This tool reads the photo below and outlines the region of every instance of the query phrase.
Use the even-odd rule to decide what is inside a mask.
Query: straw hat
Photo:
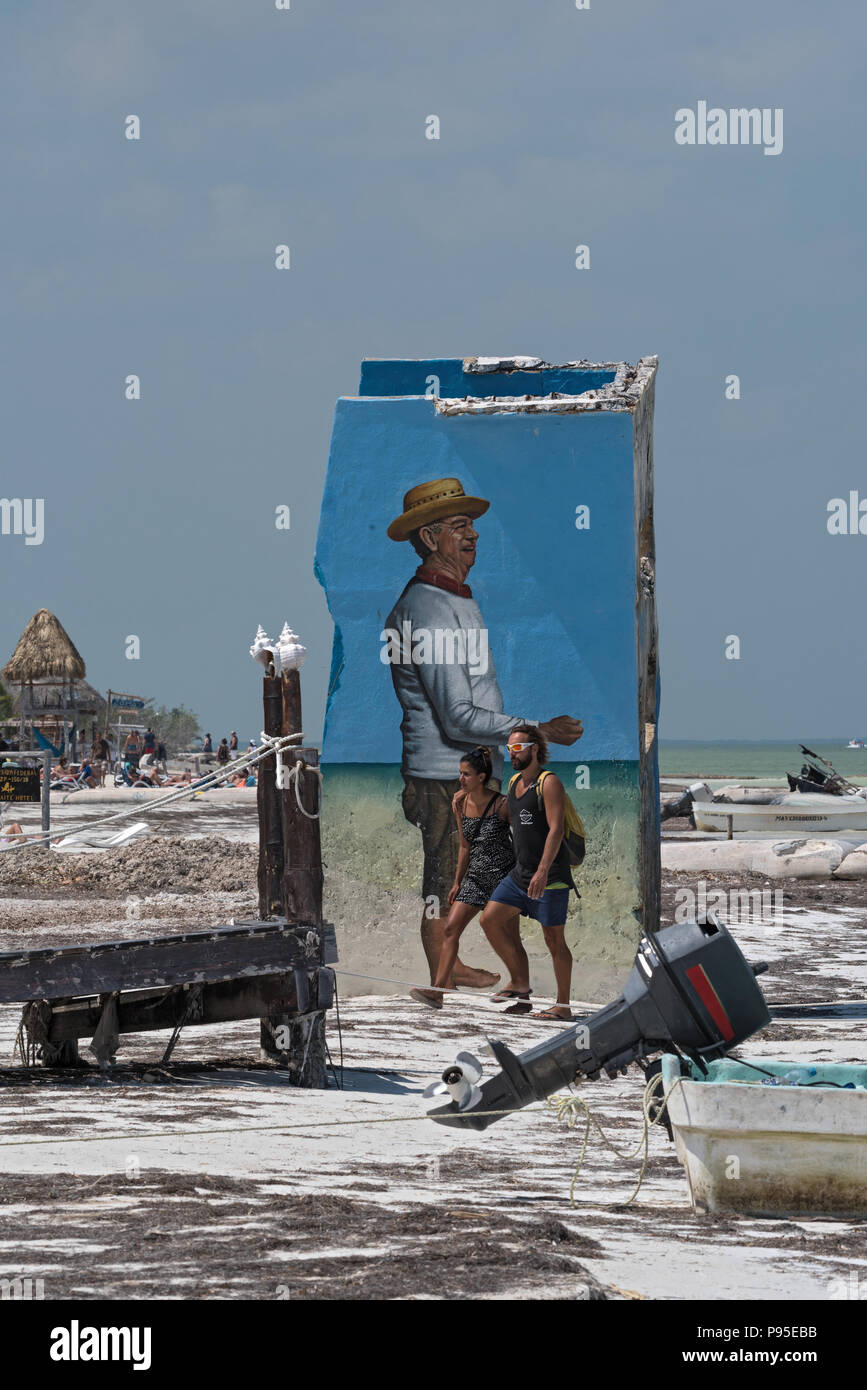
[[[466,515],[474,519],[486,512],[490,505],[489,501],[476,497],[466,495],[460,482],[455,478],[444,478],[417,485],[405,494],[402,514],[389,525],[387,535],[396,542],[406,540],[411,532],[435,521],[456,515]]]

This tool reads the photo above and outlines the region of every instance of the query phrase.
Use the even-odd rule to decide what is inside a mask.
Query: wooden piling
[[[276,755],[268,756],[259,763],[258,799],[260,834],[259,877],[260,907],[263,916],[283,915],[289,923],[304,922],[322,926],[323,877],[318,813],[320,804],[317,749],[288,746],[282,754],[284,787],[279,791],[276,785]],[[282,1008],[276,1005],[260,1025],[260,1045],[263,1058],[294,1071],[299,1084],[324,1088],[326,1081],[324,1013],[315,1008],[300,1014],[297,995]],[[303,732],[299,672],[293,670],[278,677],[264,677],[264,731],[272,736]],[[310,1000],[318,1002],[318,967],[322,961],[322,933],[318,944],[310,954]]]
[[[276,759],[273,753],[260,760],[257,767],[257,803],[259,826],[259,853],[258,868],[259,914],[263,921],[283,914],[283,886],[284,854],[280,796],[276,784]],[[278,736],[286,731],[283,727],[282,677],[266,675],[263,682],[263,694],[264,734]]]

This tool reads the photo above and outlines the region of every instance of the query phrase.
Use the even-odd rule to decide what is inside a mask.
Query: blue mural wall
[[[436,824],[435,812],[416,804],[410,782],[456,779],[462,750],[482,741],[494,747],[494,777],[509,778],[500,739],[461,737],[441,724],[437,767],[420,766],[400,728],[405,713],[395,689],[394,668],[383,656],[390,614],[422,561],[408,541],[393,541],[387,534],[411,489],[437,480],[457,479],[467,496],[485,499],[490,506],[472,522],[478,538],[475,560],[466,577],[489,643],[497,703],[475,700],[473,710],[500,709],[514,720],[544,721],[563,714],[583,721],[584,737],[569,746],[550,744],[550,757],[585,823],[588,855],[578,874],[581,898],[570,895],[568,940],[583,969],[629,969],[637,931],[639,801],[633,415],[628,411],[443,415],[424,393],[436,376],[440,397],[580,393],[612,381],[615,371],[564,368],[478,374],[464,372],[461,359],[364,362],[361,396],[337,402],[316,550],[316,568],[335,626],[323,751],[324,794],[323,847],[330,912],[338,923],[344,967],[398,978],[423,978],[418,915],[421,898],[425,916],[443,914],[449,854],[456,858],[457,830],[433,852],[422,843]],[[537,925],[521,919],[537,985],[551,964]],[[476,922],[468,930],[467,959],[500,969]],[[576,992],[596,986],[578,970]]]
[[[637,758],[636,672],[634,609],[633,422],[629,413],[462,416],[437,415],[432,399],[359,399],[338,401],[316,550],[316,565],[336,627],[323,755],[327,763],[401,762],[400,711],[388,666],[381,660],[383,625],[397,598],[421,562],[409,543],[389,540],[386,527],[402,511],[404,493],[421,482],[455,476],[467,492],[490,500],[490,509],[474,523],[479,536],[477,557],[467,579],[483,615],[506,713],[539,721],[563,714],[583,719],[585,734],[577,746],[551,749],[551,760],[633,760]],[[589,529],[576,529],[577,506],[589,507]]]

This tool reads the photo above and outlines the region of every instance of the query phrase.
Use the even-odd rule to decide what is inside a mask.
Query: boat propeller
[[[460,1111],[477,1106],[483,1095],[477,1084],[483,1073],[483,1064],[470,1052],[460,1051],[454,1062],[445,1068],[440,1081],[432,1083],[422,1092],[425,1099],[447,1094]]]

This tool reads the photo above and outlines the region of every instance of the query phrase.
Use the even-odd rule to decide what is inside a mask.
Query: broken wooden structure
[[[162,1060],[168,1061],[182,1028],[260,1018],[261,1058],[288,1070],[298,1085],[322,1088],[326,1083],[325,1013],[335,996],[336,941],[333,926],[323,921],[318,750],[285,746],[258,762],[259,862],[259,919],[192,933],[0,954],[0,1003],[23,1002],[19,1042],[24,1060],[52,1067],[82,1066],[77,1044],[86,1037],[101,1069],[113,1066],[121,1035],[172,1029]],[[270,652],[263,684],[266,740],[301,733],[300,682],[297,669],[277,672]]]

